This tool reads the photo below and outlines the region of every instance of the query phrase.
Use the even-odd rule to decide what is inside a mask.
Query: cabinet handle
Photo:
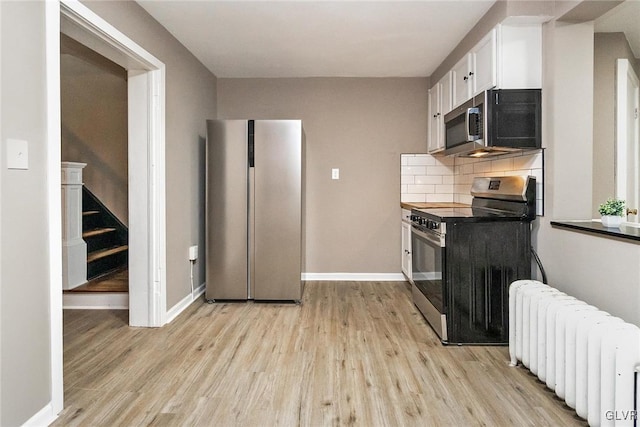
[[[466,81],[470,78],[468,76],[464,76],[463,79],[465,81]]]
[[[469,72],[468,74],[469,76],[473,76],[475,74],[473,72]]]

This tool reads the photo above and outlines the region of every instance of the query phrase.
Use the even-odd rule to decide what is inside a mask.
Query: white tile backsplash
[[[480,161],[478,162],[473,164],[473,173],[478,174],[479,174],[492,171],[491,170],[491,161]]]
[[[452,194],[426,194],[426,202],[453,202],[454,200],[454,195]]]
[[[407,193],[422,193],[427,194],[436,192],[435,191],[435,186],[433,185],[407,185]]]
[[[446,193],[452,194],[454,192],[453,189],[454,185],[435,185],[435,193],[441,194]]]
[[[401,175],[401,185],[411,184],[415,184],[416,182],[416,176],[414,175]]]
[[[402,166],[402,170],[401,174],[404,175],[426,175],[427,167],[425,166]]]
[[[406,203],[414,202],[418,203],[419,202],[426,202],[426,195],[424,194],[413,194],[403,193],[405,194],[401,194],[401,202],[408,202]]]
[[[470,193],[471,185],[475,176],[492,176],[531,175],[536,178],[536,184],[537,214],[542,216],[544,203],[544,191],[543,150],[534,152],[514,153],[494,158],[477,159],[450,157],[436,157],[426,154],[402,154],[401,159],[401,201],[406,202],[456,202],[470,204],[472,200]]]
[[[491,172],[500,172],[511,171],[514,169],[513,166],[513,159],[511,158],[506,158],[508,159],[492,160],[491,163]]]
[[[426,175],[436,175],[440,176],[447,175],[452,175],[453,173],[453,167],[447,166],[431,166],[427,167]]]
[[[431,156],[427,155],[417,155],[413,157],[408,157],[407,161],[407,165],[418,165],[422,166],[431,165],[435,165],[436,163],[435,159]]]
[[[448,184],[450,185],[455,183],[455,180],[453,175],[449,175],[451,176],[443,176],[442,179],[442,184]]]
[[[443,183],[443,179],[444,177],[440,175],[434,176],[430,176],[424,175],[426,176],[415,176],[415,184],[429,184],[433,185],[437,184],[441,184]]]

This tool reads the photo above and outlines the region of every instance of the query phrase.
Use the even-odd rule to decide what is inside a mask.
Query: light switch
[[[6,149],[7,163],[7,169],[19,169],[24,170],[28,169],[28,142],[25,140],[11,139],[7,139]]]
[[[333,168],[332,171],[332,179],[335,180],[339,180],[339,168]]]

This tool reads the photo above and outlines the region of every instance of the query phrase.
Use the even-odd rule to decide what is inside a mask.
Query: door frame
[[[639,131],[635,127],[635,148],[629,152],[628,129],[629,124],[628,119],[629,114],[628,107],[628,85],[631,80],[636,86],[636,94],[635,101],[639,102],[640,81],[634,70],[631,66],[629,60],[625,58],[619,58],[616,62],[616,127],[615,148],[616,152],[615,171],[615,193],[617,198],[625,200],[627,195],[628,169],[628,157],[633,155],[637,162],[640,139]],[[638,183],[638,173],[636,171],[635,182]]]
[[[79,41],[127,69],[129,77],[128,85],[129,191],[129,249],[130,279],[129,306],[130,326],[159,327],[166,323],[166,231],[165,166],[165,64],[77,0],[49,0],[45,5],[47,118],[47,161],[49,234],[51,358],[51,408],[54,416],[63,410],[62,269],[61,203],[60,163],[61,159],[60,60],[60,35],[63,19],[67,30]]]

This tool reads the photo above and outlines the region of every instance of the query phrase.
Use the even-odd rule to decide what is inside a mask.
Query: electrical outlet
[[[190,261],[194,261],[197,260],[198,256],[198,246],[196,245],[189,247],[189,259]]]
[[[332,171],[332,179],[335,180],[339,180],[339,168],[333,168]]]

